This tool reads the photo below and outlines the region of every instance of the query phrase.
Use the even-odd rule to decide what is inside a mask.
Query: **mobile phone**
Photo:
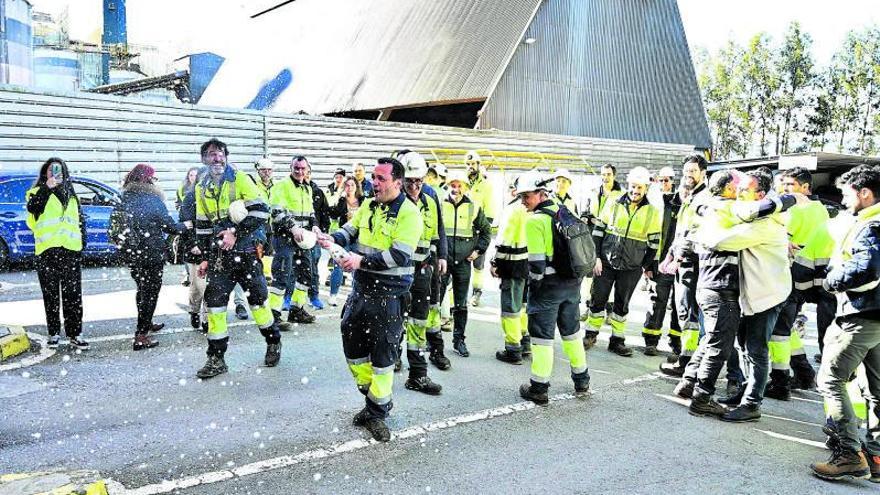
[[[58,163],[53,163],[51,166],[51,171],[53,176],[59,179],[61,178],[62,174],[62,168],[60,164]]]

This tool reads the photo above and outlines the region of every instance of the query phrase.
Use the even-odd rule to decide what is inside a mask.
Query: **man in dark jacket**
[[[318,226],[322,232],[328,232],[331,225],[330,208],[327,197],[320,187],[311,177],[311,164],[307,162],[306,178],[312,190],[312,194],[313,208]],[[310,303],[314,308],[319,310],[324,308],[324,304],[319,297],[319,276],[318,265],[321,255],[321,247],[316,245],[312,249],[310,258],[311,266],[311,280],[308,292]]]
[[[863,165],[849,171],[838,179],[838,185],[842,192],[844,204],[855,217],[855,221],[843,238],[839,240],[822,287],[837,296],[838,304],[836,323],[827,330],[818,381],[827,412],[827,431],[837,432],[831,443],[832,454],[828,461],[811,464],[811,468],[816,475],[824,479],[833,480],[856,478],[880,482],[880,425],[878,421],[880,405],[876,397],[880,391],[880,293],[880,192],[880,169]],[[868,404],[873,410],[868,413],[867,458],[863,451],[858,429],[859,425],[847,389],[847,383],[860,365],[864,364],[871,397]]]

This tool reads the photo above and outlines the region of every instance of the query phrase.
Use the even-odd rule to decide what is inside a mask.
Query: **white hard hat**
[[[297,243],[298,247],[304,250],[309,250],[311,249],[316,245],[317,237],[315,233],[311,231],[303,229],[302,234],[302,241]]]
[[[466,175],[463,171],[457,170],[452,170],[447,177],[447,184],[451,184],[451,183],[456,181],[461,182],[464,187],[469,187],[469,183]]]
[[[228,214],[231,221],[236,224],[240,223],[248,215],[248,211],[245,205],[244,200],[237,200],[230,203],[228,210]]]
[[[673,168],[668,166],[664,167],[663,167],[657,172],[657,177],[668,177],[673,178],[675,177],[675,173]]]
[[[650,173],[646,168],[641,166],[638,166],[631,169],[627,177],[627,182],[630,183],[649,185],[651,181],[651,177]]]
[[[404,178],[423,178],[427,173],[428,167],[423,157],[418,153],[414,151],[410,151],[398,156],[397,159],[403,164],[405,171]]]
[[[448,174],[448,170],[446,166],[439,162],[429,165],[429,169],[433,169],[439,177],[445,178]]]
[[[515,183],[515,191],[517,195],[527,192],[530,192],[542,190],[547,191],[549,190],[548,183],[552,179],[548,179],[545,175],[538,171],[533,170],[524,173],[518,177]]]
[[[564,168],[559,168],[554,175],[554,178],[559,178],[561,177],[566,179],[573,183],[574,181],[573,177],[569,170]]]
[[[465,161],[466,163],[473,162],[481,162],[481,158],[479,154],[474,150],[470,150],[472,151],[468,151],[465,155]]]
[[[255,167],[257,170],[268,169],[274,169],[274,166],[271,160],[265,157],[260,159],[256,162]]]

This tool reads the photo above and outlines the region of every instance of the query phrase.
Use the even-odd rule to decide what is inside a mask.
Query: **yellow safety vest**
[[[56,195],[50,193],[45,209],[38,219],[32,214],[28,214],[26,224],[33,232],[35,240],[35,254],[39,255],[47,249],[59,247],[72,251],[82,251],[82,232],[80,226],[79,204],[76,196],[71,194],[66,209]],[[35,187],[26,192],[27,201],[39,190]]]

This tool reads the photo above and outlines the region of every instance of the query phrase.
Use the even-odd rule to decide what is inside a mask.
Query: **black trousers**
[[[670,297],[674,302],[675,298],[674,284],[675,286],[675,276],[654,272],[655,289],[651,297],[652,307],[646,315],[646,319],[644,325],[643,335],[646,345],[658,345]],[[670,326],[669,337],[680,337],[680,327],[675,304],[673,304],[670,319]]]
[[[824,348],[824,337],[827,330],[834,320],[837,308],[836,297],[820,287],[813,287],[805,291],[793,289],[780,313],[773,331],[773,335],[786,337],[790,336],[795,320],[805,303],[816,303],[818,342],[821,353]]]
[[[453,341],[465,340],[465,332],[468,316],[468,309],[467,298],[471,275],[471,263],[466,260],[460,261],[450,261],[447,272],[443,278],[444,292],[451,282],[453,293],[453,303],[451,311],[453,319]]]
[[[434,270],[433,265],[418,262],[415,267],[414,280],[410,290],[410,303],[407,309],[407,359],[410,370],[409,374],[411,378],[416,378],[427,376],[427,336],[426,331],[427,321],[431,303],[432,289],[432,282]]]
[[[152,325],[152,321],[155,311],[160,290],[162,285],[162,279],[164,267],[164,261],[157,262],[133,263],[129,265],[131,275],[137,286],[136,297],[136,301],[138,316],[136,334],[147,334],[151,329]]]
[[[48,332],[50,336],[60,335],[61,325],[61,307],[63,304],[64,328],[68,338],[76,337],[81,334],[83,313],[82,304],[81,275],[81,253],[63,248],[50,248],[40,254],[37,258],[37,272],[42,292]]]

